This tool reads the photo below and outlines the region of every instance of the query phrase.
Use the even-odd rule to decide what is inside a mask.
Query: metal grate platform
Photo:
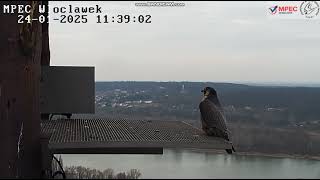
[[[189,148],[222,149],[230,148],[230,144],[222,139],[219,138],[206,136],[201,130],[181,121],[155,121],[139,120],[117,119],[108,118],[110,119],[72,119],[48,120],[42,122],[42,133],[51,134],[49,142],[49,148],[55,153],[70,153],[74,154],[81,153],[150,153],[162,153],[162,148]]]

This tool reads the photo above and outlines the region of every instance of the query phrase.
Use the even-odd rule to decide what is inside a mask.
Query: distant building
[[[244,109],[247,110],[251,110],[253,109],[249,106],[245,106]]]
[[[138,100],[140,101],[133,101],[133,103],[137,103],[138,104],[142,103],[142,100]]]
[[[284,108],[267,108],[267,111],[271,112],[278,111],[284,111],[286,109]]]
[[[185,87],[183,83],[180,93],[185,93]]]
[[[229,106],[224,107],[225,110],[231,112],[232,112],[236,111],[235,107],[233,105],[229,105]]]

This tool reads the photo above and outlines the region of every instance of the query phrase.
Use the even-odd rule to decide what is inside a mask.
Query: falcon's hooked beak
[[[205,94],[203,95],[205,96],[209,95],[209,91],[204,89],[200,91]]]

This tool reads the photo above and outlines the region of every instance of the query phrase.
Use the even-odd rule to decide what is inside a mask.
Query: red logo
[[[279,6],[275,5],[277,6],[273,6],[269,8],[271,14],[290,14],[294,13],[298,11],[298,6]]]

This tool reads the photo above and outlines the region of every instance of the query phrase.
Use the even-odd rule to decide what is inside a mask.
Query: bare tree
[[[141,175],[140,171],[137,169],[131,169],[131,170],[127,172],[127,179],[138,179]]]
[[[114,177],[117,179],[127,179],[126,173],[125,172],[121,172],[119,173]]]
[[[103,171],[104,178],[109,179],[113,179],[114,175],[114,170],[109,168]]]

